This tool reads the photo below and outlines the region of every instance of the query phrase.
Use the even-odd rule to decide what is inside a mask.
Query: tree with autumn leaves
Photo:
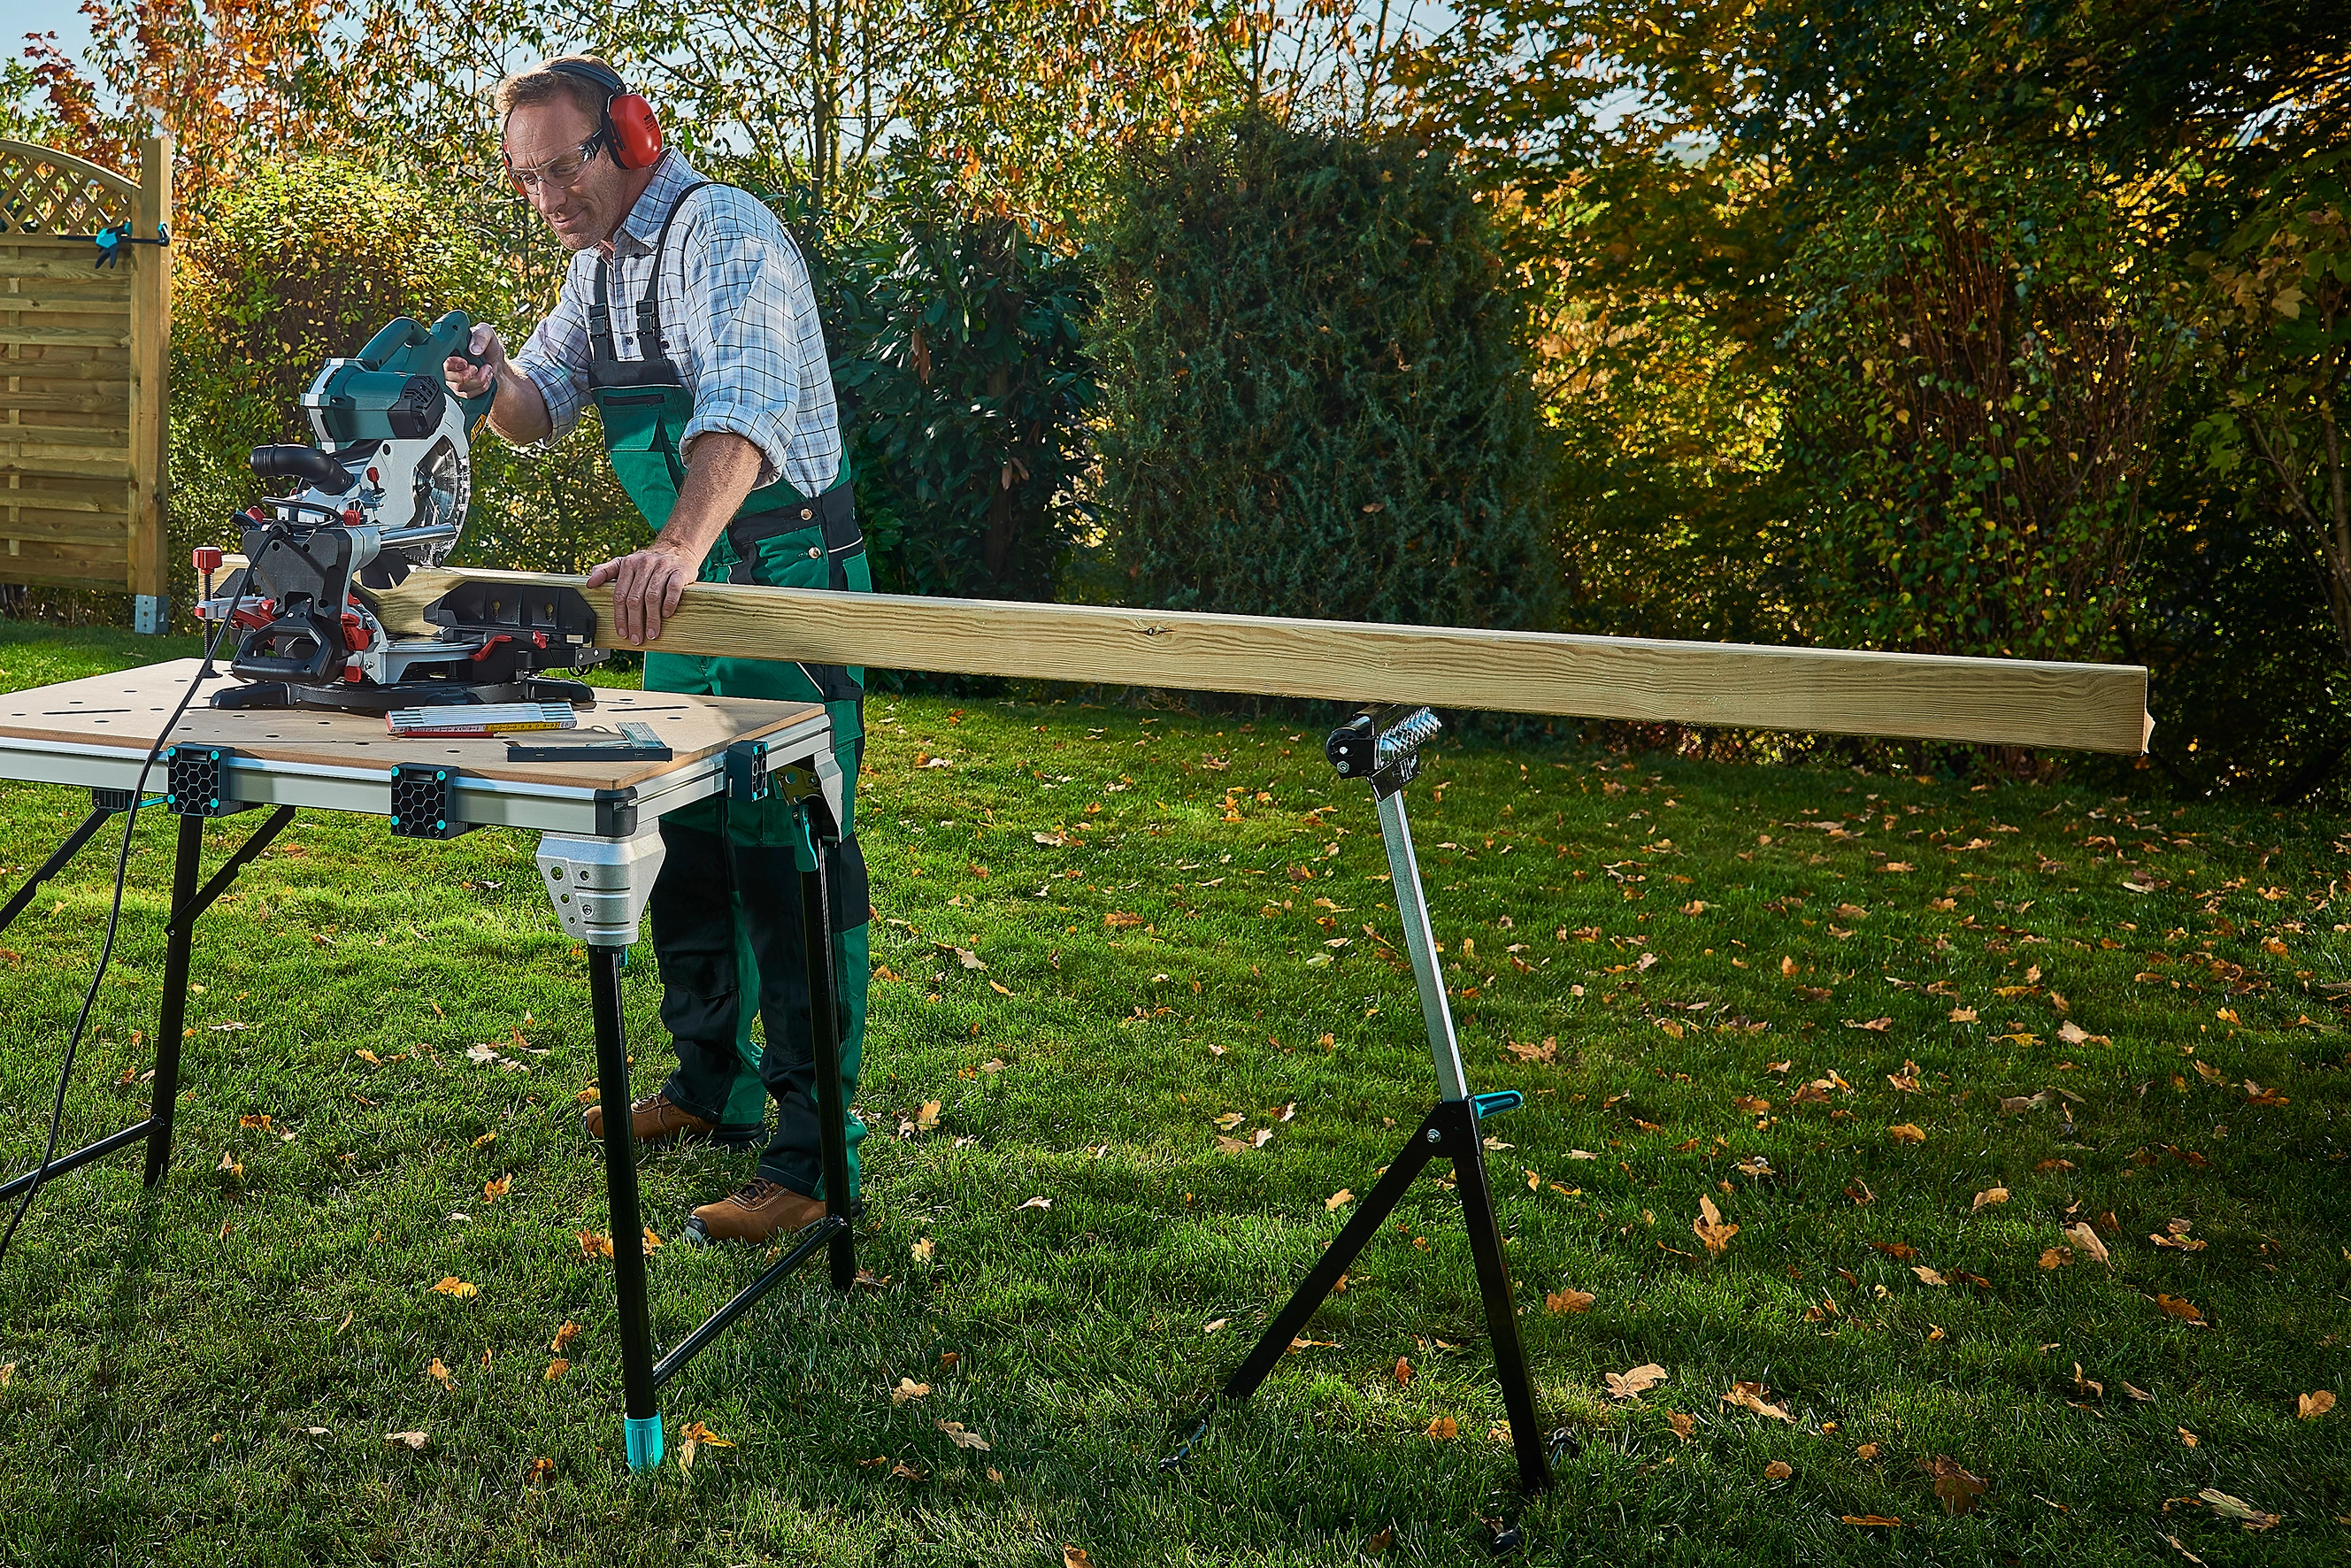
[[[902,456],[926,424],[924,386],[1025,388],[1027,358],[1109,382],[1052,402],[1052,423],[981,419],[967,442],[970,468],[865,498],[933,560],[1062,562],[1095,592],[1118,590],[1122,517],[1092,477],[1097,434],[1131,466],[1138,438],[1120,413],[1155,406],[1083,311],[1037,334],[907,327],[945,300],[1085,299],[1095,277],[1148,277],[1153,258],[1118,254],[1120,192],[1177,143],[1257,121],[1322,138],[1427,148],[1483,212],[1524,326],[1548,486],[1539,599],[1564,629],[2149,663],[2156,674],[2156,769],[2182,789],[2250,789],[2284,801],[2344,789],[2351,749],[2351,500],[2336,409],[2348,324],[2342,157],[2351,74],[2342,16],[2319,0],[2120,0],[2056,8],[2011,0],[1960,10],[1914,0],[1740,5],[1480,0],[1440,12],[1345,0],[753,0],[729,8],[636,7],[575,19],[520,0],[89,0],[95,45],[78,62],[36,39],[6,68],[7,125],[111,162],[151,126],[177,137],[192,237],[260,170],[328,158],[407,187],[504,268],[507,310],[527,319],[552,287],[555,259],[497,179],[486,91],[506,62],[574,46],[603,52],[663,102],[673,139],[718,172],[795,198],[810,246],[835,253],[845,289],[968,222],[954,266],[1074,268],[1043,294],[987,277],[901,277],[888,310],[900,343],[879,360],[864,339],[834,346],[872,387]],[[1047,439],[1055,478],[1011,515],[977,477],[1036,470]],[[934,356],[958,342],[998,361],[947,368]]]

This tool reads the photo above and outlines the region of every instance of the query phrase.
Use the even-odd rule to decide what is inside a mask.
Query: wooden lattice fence
[[[149,139],[136,182],[55,149],[0,139],[0,582],[100,589],[136,595],[141,630],[162,630],[166,588],[166,406],[171,300],[170,252],[158,243],[171,220],[172,180],[169,137]],[[131,242],[101,248],[96,237],[110,228]]]

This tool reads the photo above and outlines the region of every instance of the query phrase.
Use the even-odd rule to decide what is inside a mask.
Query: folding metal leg
[[[619,982],[619,965],[625,947],[596,945],[588,950],[597,1047],[599,1098],[605,1108],[603,1141],[622,1368],[625,1448],[631,1469],[649,1469],[661,1464],[664,1446],[653,1370],[643,1235],[632,1118],[628,1052]]]
[[[174,912],[167,929],[166,955],[143,1182],[151,1190],[162,1180],[171,1156],[194,918],[189,912],[196,894],[204,819],[199,816],[179,817],[171,909]]]
[[[841,1028],[829,894],[821,844],[812,857],[815,869],[801,876],[802,909],[820,1144],[820,1155],[831,1235],[829,1246],[831,1284],[844,1292],[853,1286],[856,1272],[846,1142],[846,1114],[840,1060]]]
[[[95,832],[118,809],[110,805],[94,805],[92,810],[40,867],[35,870],[0,908],[0,930],[5,930],[26,906],[41,884],[62,870],[78,852]]]

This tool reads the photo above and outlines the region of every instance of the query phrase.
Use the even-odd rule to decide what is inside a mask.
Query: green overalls
[[[813,866],[810,846],[786,802],[776,797],[747,806],[716,798],[663,818],[665,857],[650,900],[653,944],[664,988],[662,1014],[680,1060],[664,1092],[673,1103],[717,1124],[721,1140],[751,1144],[763,1133],[768,1095],[778,1103],[778,1124],[760,1160],[759,1174],[802,1193],[823,1197],[798,877]],[[844,1105],[853,1103],[860,1068],[869,980],[869,881],[854,832],[853,790],[862,754],[862,669],[743,658],[650,653],[644,658],[645,690],[825,703],[850,799],[840,845],[825,852],[831,895]],[[657,298],[669,227],[704,181],[681,193],[659,231],[651,283],[635,308],[641,359],[621,360],[613,350],[608,263],[599,261],[591,311],[590,385],[615,475],[654,531],[667,524],[685,474],[676,438],[693,414],[693,399],[665,351]],[[841,474],[822,496],[806,497],[783,478],[751,493],[700,568],[699,581],[872,591],[844,453]],[[863,1125],[852,1111],[846,1129],[853,1197]],[[752,1039],[753,1017],[764,1019],[765,1050]]]

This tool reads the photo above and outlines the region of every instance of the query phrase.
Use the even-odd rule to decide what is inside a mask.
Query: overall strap
[[[662,341],[662,327],[658,301],[660,276],[670,230],[689,198],[699,191],[718,183],[705,179],[686,187],[674,202],[660,228],[653,250],[653,265],[646,289],[635,308],[640,353],[648,358],[666,352]]]

